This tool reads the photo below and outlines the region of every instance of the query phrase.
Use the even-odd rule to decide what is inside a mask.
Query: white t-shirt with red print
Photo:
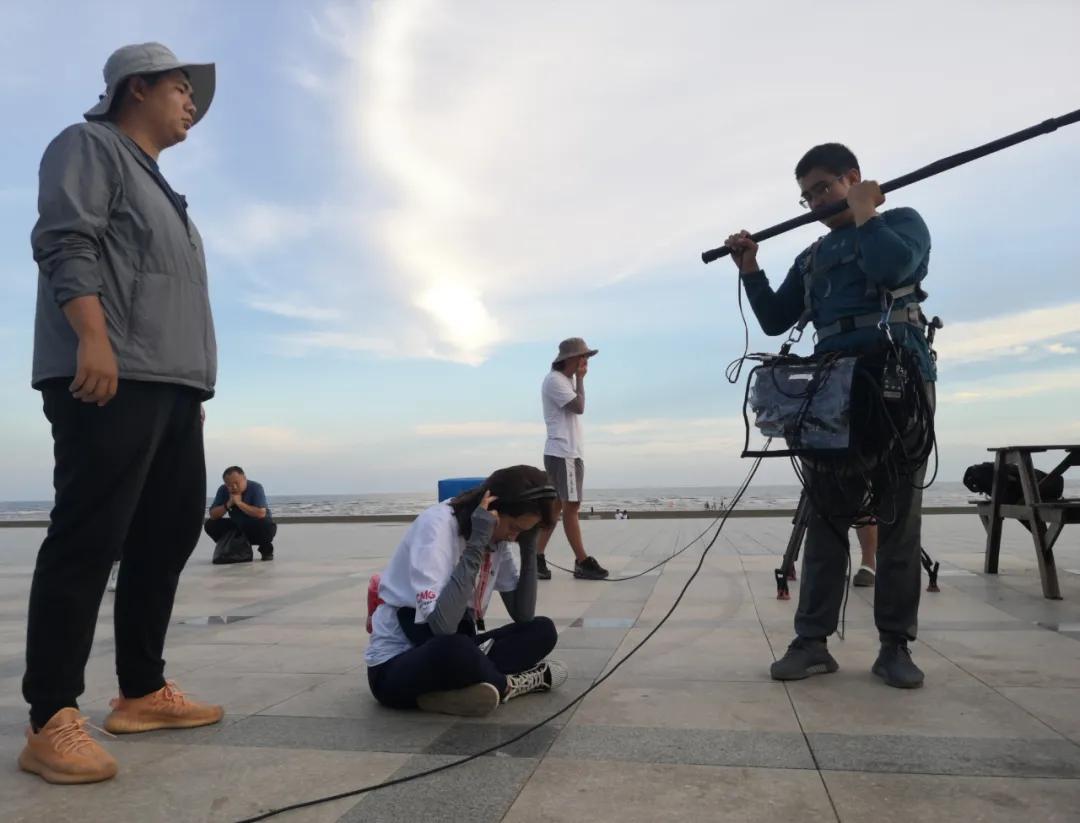
[[[379,595],[382,601],[372,617],[373,632],[364,658],[368,666],[379,665],[414,647],[398,623],[397,610],[404,607],[416,609],[415,623],[426,623],[434,608],[440,592],[449,579],[465,548],[465,539],[460,533],[458,523],[449,504],[440,503],[425,510],[410,526],[380,578]],[[519,569],[510,547],[516,545],[505,541],[496,545],[485,555],[470,605],[480,617],[485,613],[494,591],[507,592],[517,589]]]

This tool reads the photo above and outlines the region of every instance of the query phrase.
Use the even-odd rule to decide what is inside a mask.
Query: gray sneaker
[[[783,681],[804,679],[815,674],[836,672],[839,668],[838,664],[828,651],[825,640],[796,637],[783,657],[771,665],[770,674],[773,679]]]
[[[912,660],[906,641],[889,639],[882,642],[879,655],[872,667],[872,673],[884,680],[887,685],[897,688],[910,689],[922,687],[924,680],[924,674]]]
[[[861,566],[852,579],[852,585],[855,587],[873,587],[875,584],[875,572],[867,567]]]
[[[607,578],[609,574],[608,570],[603,569],[593,556],[588,556],[582,561],[575,561],[573,576],[578,579],[601,580]]]
[[[459,689],[426,693],[417,698],[417,706],[424,711],[467,717],[482,717],[491,713],[499,706],[501,697],[497,688],[490,683],[483,682]]]

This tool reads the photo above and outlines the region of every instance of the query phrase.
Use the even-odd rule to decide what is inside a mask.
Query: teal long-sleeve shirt
[[[876,287],[892,290],[924,280],[927,275],[931,242],[928,228],[918,213],[909,207],[889,210],[857,227],[852,223],[832,231],[820,240],[815,256],[815,269],[821,273],[813,278],[810,297],[813,325],[817,328],[825,327],[843,318],[881,312],[880,299]],[[797,323],[805,307],[804,274],[811,263],[811,246],[797,256],[779,289],[772,288],[764,271],[745,273],[741,278],[752,309],[765,333],[774,336],[784,334]],[[891,329],[895,340],[915,353],[926,381],[936,380],[936,369],[923,331],[909,324],[892,324]],[[873,347],[880,339],[881,332],[876,328],[863,328],[837,334],[817,342],[815,351],[857,351]],[[901,307],[917,299],[913,295],[898,299],[894,307]],[[849,262],[837,262],[857,251]]]

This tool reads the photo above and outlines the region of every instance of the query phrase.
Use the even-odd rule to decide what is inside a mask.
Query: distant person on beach
[[[589,349],[582,338],[571,338],[561,342],[558,354],[542,384],[542,405],[547,431],[547,438],[544,449],[544,465],[560,496],[554,511],[557,519],[561,511],[565,534],[575,557],[574,578],[596,580],[606,578],[609,573],[592,557],[586,554],[581,533],[580,516],[584,470],[581,418],[585,410],[585,390],[584,383],[589,361],[599,350]],[[555,527],[554,523],[539,536],[538,570],[539,579],[546,580],[552,578],[544,554]]]
[[[117,49],[104,65],[105,93],[84,116],[88,122],[67,127],[48,145],[39,168],[38,219],[30,238],[39,269],[32,384],[40,391],[54,441],[56,495],[49,528],[38,555],[29,600],[24,697],[30,705],[30,726],[18,765],[52,783],[87,783],[109,779],[117,773],[117,761],[89,735],[77,702],[112,561],[122,547],[114,611],[116,666],[120,692],[103,726],[113,734],[208,725],[222,719],[222,707],[193,702],[164,677],[163,648],[180,574],[198,540],[206,489],[200,402],[214,395],[217,361],[202,242],[182,196],[173,190],[157,166],[160,152],[180,143],[205,113],[215,93],[214,64],[185,64],[161,44],[147,43]]]
[[[556,491],[543,470],[529,466],[515,466],[497,470],[480,487],[426,509],[411,525],[379,579],[377,604],[371,617],[372,635],[365,656],[369,686],[379,703],[398,710],[414,708],[460,716],[484,716],[495,710],[501,703],[529,693],[550,691],[565,682],[568,670],[560,663],[544,660],[557,643],[557,632],[551,619],[535,615],[537,587],[536,543],[540,529],[553,526]],[[498,591],[513,622],[486,632],[483,623],[493,591]],[[515,543],[519,562],[515,565]]]
[[[275,558],[273,541],[277,531],[263,486],[256,481],[248,480],[242,468],[238,466],[231,466],[223,472],[223,483],[218,489],[209,510],[209,517],[203,526],[207,535],[216,542],[230,534],[242,533],[253,547],[257,545],[262,561],[271,561]]]
[[[846,201],[848,208],[821,220],[831,231],[799,255],[779,287],[774,290],[757,261],[758,246],[746,230],[732,235],[726,241],[753,310],[766,334],[784,334],[808,311],[816,330],[816,351],[862,352],[880,346],[882,306],[889,305],[888,330],[898,346],[906,348],[918,364],[918,373],[905,375],[905,391],[924,391],[925,405],[933,416],[936,373],[918,304],[925,296],[919,285],[927,275],[931,238],[922,216],[909,207],[877,211],[886,199],[877,182],[863,179],[855,154],[842,144],[830,143],[813,147],[796,165],[795,175],[804,208],[815,209]],[[797,635],[782,658],[771,665],[771,676],[778,680],[794,680],[839,669],[827,647],[827,638],[836,631],[844,594],[849,546],[848,530],[830,521],[836,513],[857,509],[866,490],[863,483],[851,483],[842,489],[832,477],[805,464],[805,482],[825,512],[811,507],[807,528],[799,603],[794,622]],[[916,688],[923,684],[924,674],[913,661],[908,644],[916,639],[921,586],[922,483],[926,470],[926,461],[898,484],[888,504],[891,520],[878,525],[874,613],[881,649],[870,671],[891,687]]]

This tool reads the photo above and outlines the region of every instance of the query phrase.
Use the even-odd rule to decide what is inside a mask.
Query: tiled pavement
[[[554,722],[497,753],[418,781],[284,815],[281,821],[523,821],[788,820],[905,821],[940,818],[979,821],[1075,821],[1080,819],[1080,541],[1066,530],[1057,549],[1064,601],[1042,600],[1030,539],[1014,524],[1007,524],[999,578],[981,575],[983,532],[974,515],[927,516],[924,543],[942,566],[941,594],[924,594],[916,659],[928,674],[926,688],[909,693],[886,688],[867,671],[876,651],[869,592],[854,589],[847,609],[847,639],[831,642],[841,672],[787,685],[769,681],[767,667],[789,642],[795,602],[777,602],[771,573],[791,527],[786,518],[731,519],[673,618],[602,686]],[[212,568],[205,539],[184,574],[167,651],[168,673],[192,694],[226,704],[228,719],[216,728],[127,737],[106,743],[121,762],[121,775],[109,784],[52,788],[15,767],[26,717],[20,694],[26,597],[41,529],[0,529],[0,820],[231,821],[281,805],[354,788],[444,764],[510,738],[567,704],[657,625],[697,562],[700,543],[656,573],[625,583],[586,583],[562,574],[542,586],[540,607],[561,629],[558,657],[568,664],[572,678],[559,693],[515,700],[480,722],[384,710],[369,697],[362,660],[366,585],[405,528],[394,523],[283,526],[274,563]],[[586,544],[616,575],[647,567],[701,532],[705,520],[586,521]],[[100,724],[114,690],[110,595],[105,595],[82,708]],[[559,536],[549,556],[566,561],[569,552]]]

